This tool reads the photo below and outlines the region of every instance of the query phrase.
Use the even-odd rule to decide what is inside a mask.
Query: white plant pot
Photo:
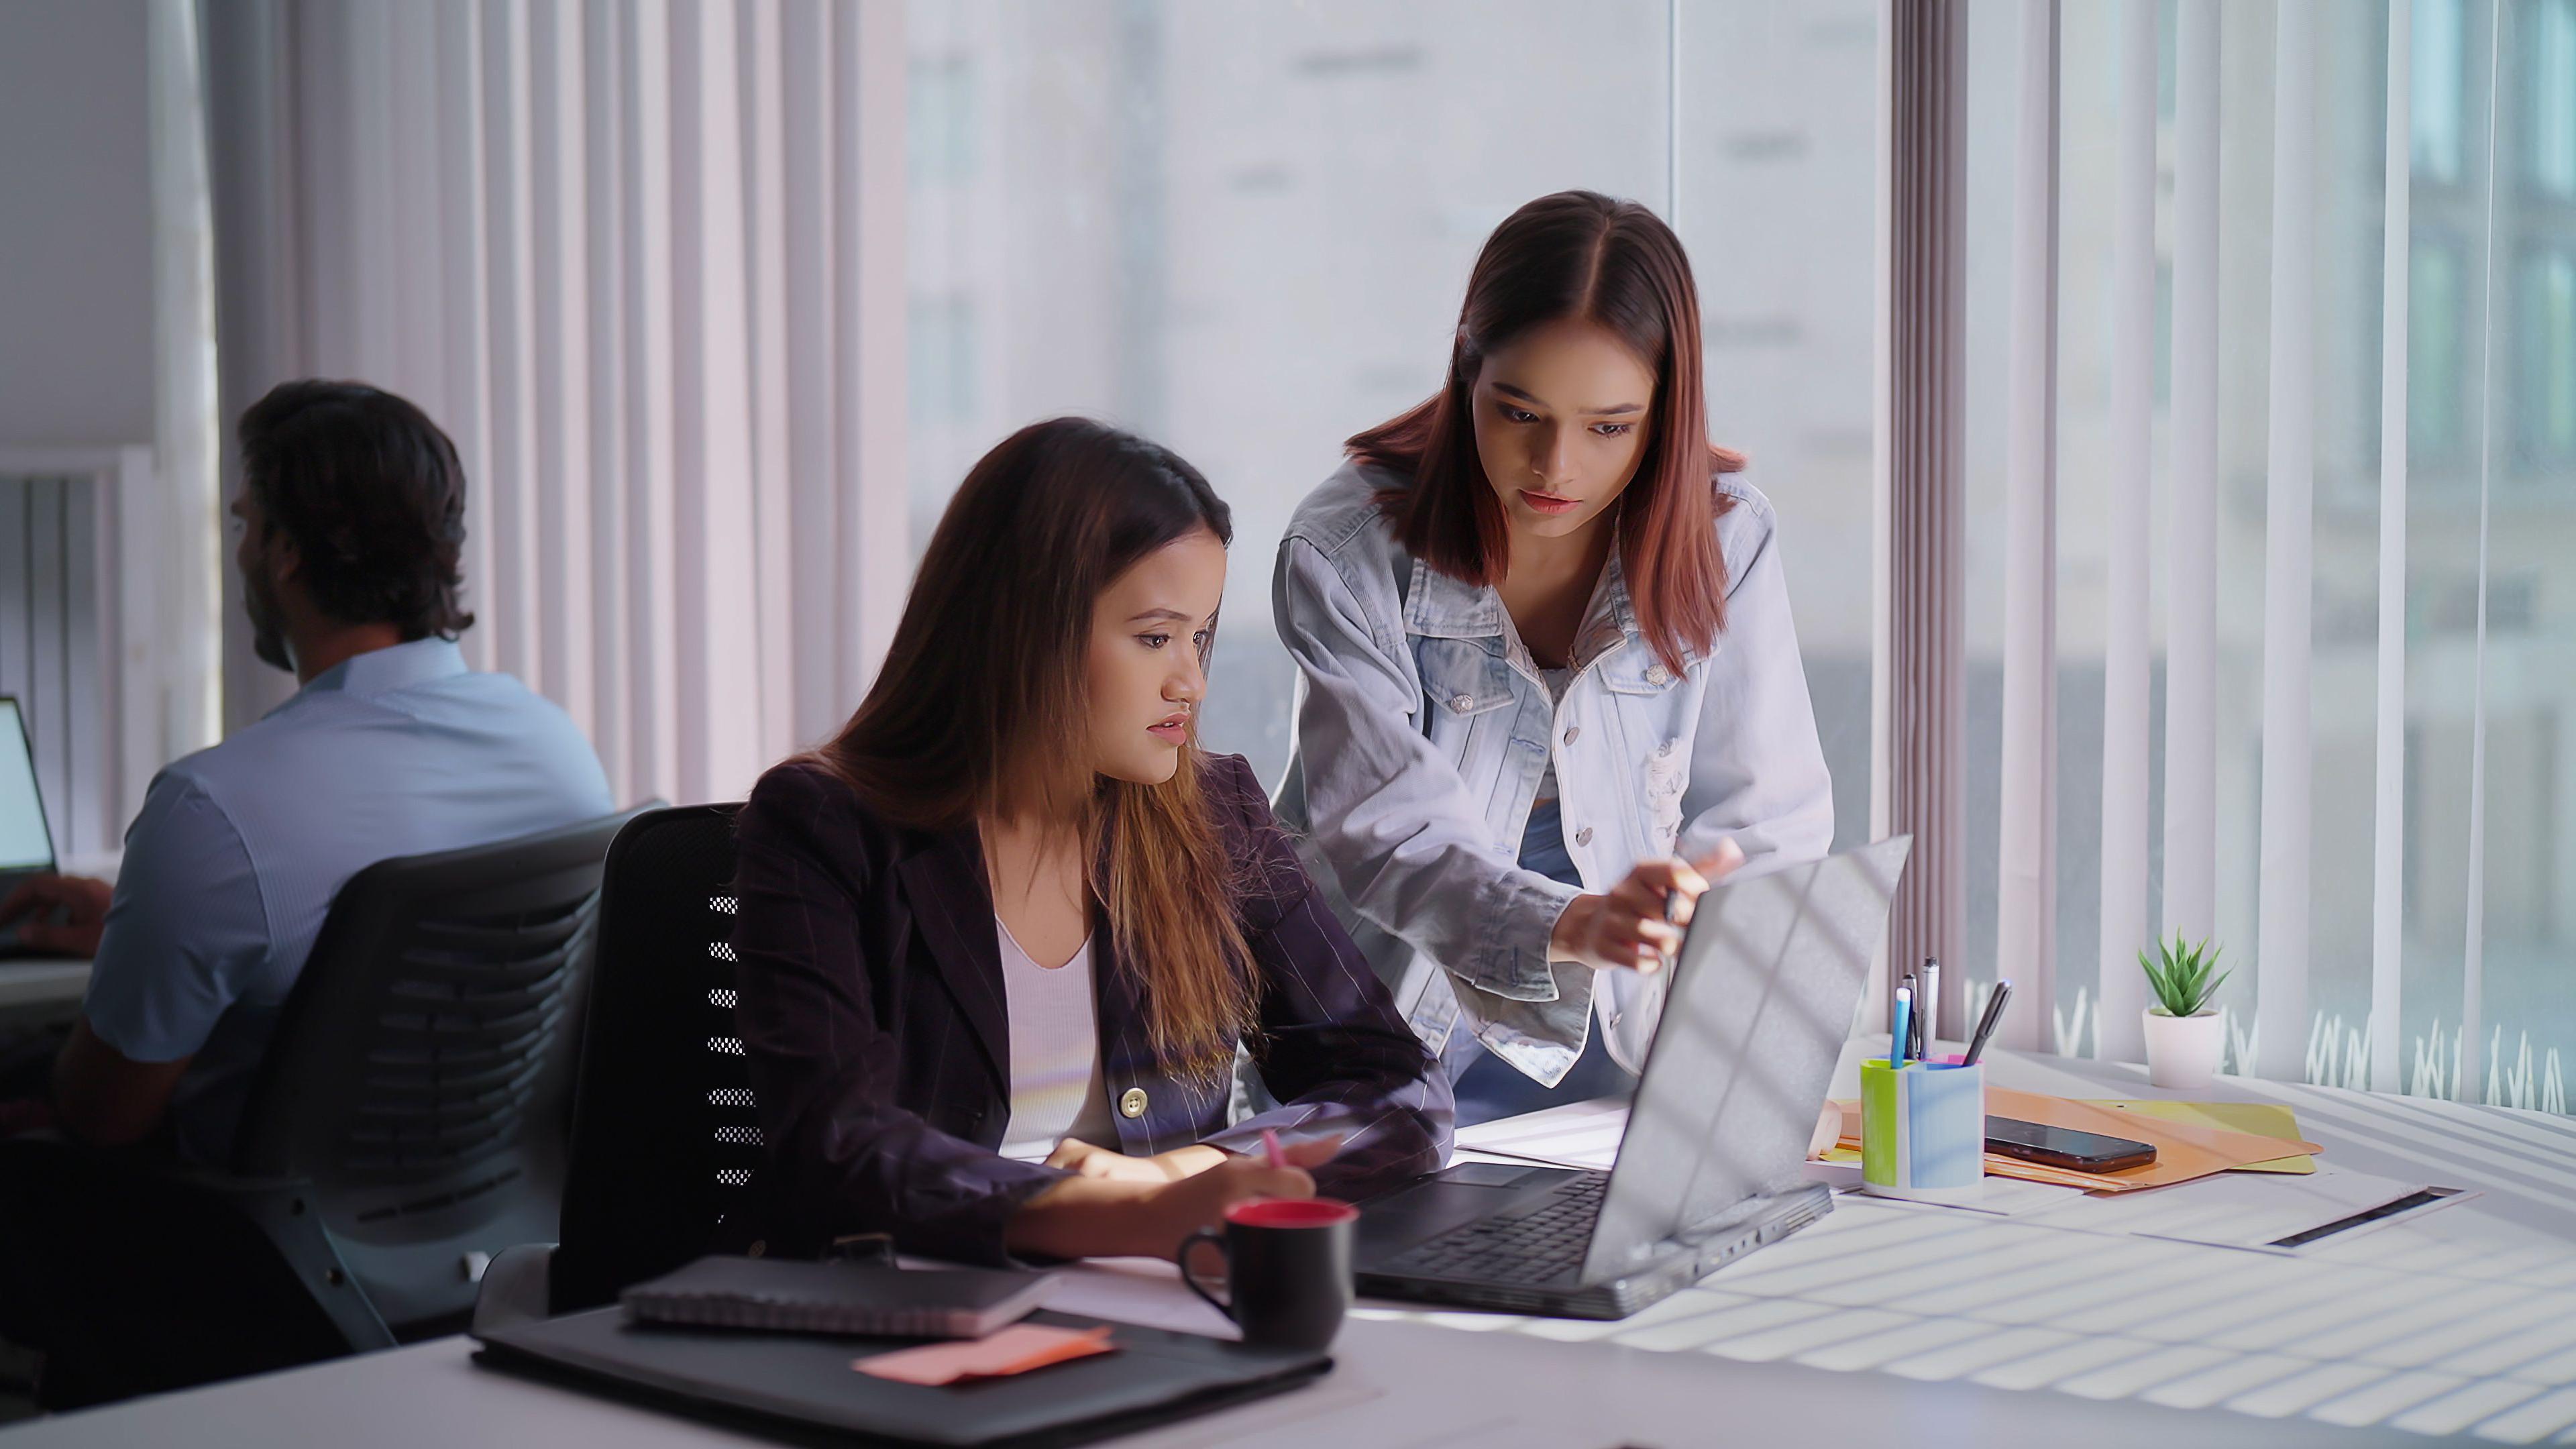
[[[2210,1085],[2218,1071],[2225,1043],[2222,1020],[2214,1011],[2179,1019],[2150,1007],[2143,1012],[2144,1037],[2150,1082],[2156,1087],[2172,1089],[2195,1089]]]

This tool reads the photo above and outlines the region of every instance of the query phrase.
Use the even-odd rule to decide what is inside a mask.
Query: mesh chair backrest
[[[730,841],[728,837],[727,879],[722,891],[709,894],[707,927],[709,937],[701,963],[705,982],[704,1051],[694,1057],[701,1076],[708,1119],[703,1145],[708,1155],[707,1169],[699,1173],[702,1185],[711,1185],[705,1213],[709,1229],[719,1237],[734,1238],[751,1223],[750,1184],[762,1154],[763,1144],[743,1044],[735,1028],[737,958],[729,939],[740,902],[731,892]]]
[[[738,1251],[750,1241],[752,1184],[762,1151],[749,1073],[733,1020],[736,987],[732,946],[735,804],[660,809],[638,816],[612,844],[602,887],[598,964],[589,1005],[560,1241],[552,1269],[551,1307],[558,1313],[607,1302],[623,1287],[670,1270],[710,1251]]]
[[[280,1018],[237,1135],[234,1168],[245,1176],[309,1178],[334,1231],[383,1240],[416,1241],[451,1233],[498,1205],[478,1201],[539,1193],[550,1205],[557,1185],[570,1088],[570,1047],[585,978],[602,861],[622,816],[457,851],[379,861],[342,886]]]

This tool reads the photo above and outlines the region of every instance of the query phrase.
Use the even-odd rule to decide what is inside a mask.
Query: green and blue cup
[[[1884,1058],[1867,1058],[1861,1063],[1863,1191],[1874,1195],[1938,1203],[1973,1203],[1983,1196],[1985,1129],[1983,1065],[1910,1061],[1892,1068]]]

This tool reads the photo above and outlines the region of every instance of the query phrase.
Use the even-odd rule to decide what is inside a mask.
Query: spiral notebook
[[[672,1273],[626,1289],[620,1298],[628,1320],[639,1323],[885,1337],[980,1338],[1028,1315],[1043,1303],[1056,1282],[1051,1276],[972,1268],[911,1270],[882,1265],[720,1256],[704,1257]]]

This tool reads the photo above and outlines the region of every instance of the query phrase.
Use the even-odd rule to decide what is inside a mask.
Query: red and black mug
[[[1353,1251],[1358,1209],[1326,1198],[1247,1201],[1226,1209],[1224,1233],[1201,1229],[1184,1238],[1175,1256],[1184,1280],[1199,1296],[1238,1325],[1246,1343],[1310,1350],[1322,1350],[1332,1342],[1354,1296]],[[1189,1270],[1189,1253],[1202,1241],[1215,1246],[1226,1259],[1229,1299],[1220,1302]]]

